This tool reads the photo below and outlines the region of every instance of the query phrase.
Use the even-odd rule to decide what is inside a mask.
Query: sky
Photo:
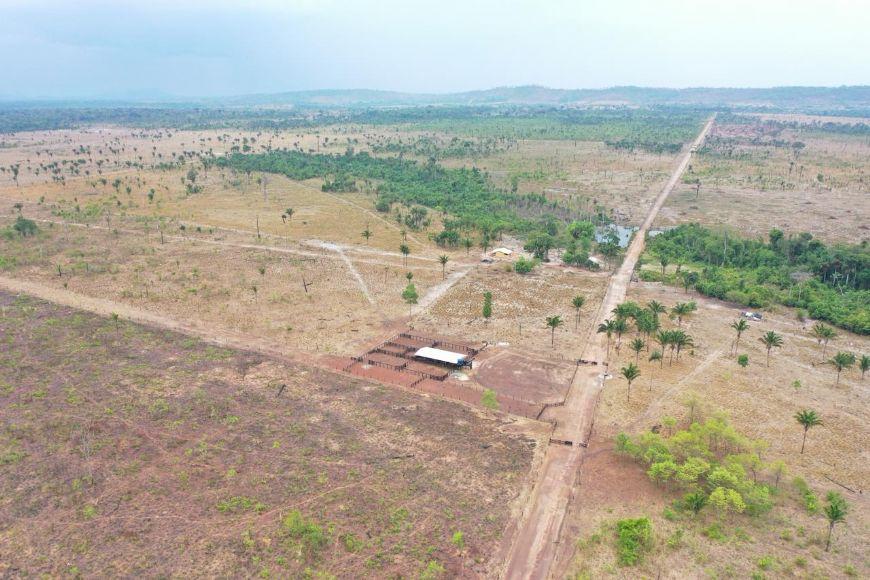
[[[828,86],[870,84],[870,0],[137,0],[0,0],[0,96],[18,98],[127,98],[228,96],[301,90],[359,88],[439,93],[531,84],[560,88],[600,88],[623,85],[666,87],[712,86],[759,87],[794,85]]]

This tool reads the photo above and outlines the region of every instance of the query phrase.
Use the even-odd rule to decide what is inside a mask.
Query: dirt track
[[[603,387],[602,366],[583,366],[575,377],[565,402],[557,415],[554,439],[571,442],[571,445],[551,444],[548,449],[532,499],[519,525],[510,537],[510,545],[503,545],[505,565],[502,576],[509,579],[548,578],[555,562],[560,541],[561,531],[567,509],[573,499],[573,492],[592,426],[599,393]],[[605,295],[597,314],[581,358],[605,363],[607,350],[605,340],[595,332],[599,322],[607,318],[614,307],[624,300],[636,263],[644,248],[646,233],[690,162],[693,153],[705,138],[713,123],[712,117],[689,148],[681,157],[670,178],[654,202],[627,251],[621,267],[611,278]]]

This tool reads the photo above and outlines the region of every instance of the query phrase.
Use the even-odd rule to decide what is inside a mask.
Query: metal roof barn
[[[466,355],[458,353],[430,347],[423,347],[416,351],[415,358],[420,358],[458,366],[462,366],[466,364]]]

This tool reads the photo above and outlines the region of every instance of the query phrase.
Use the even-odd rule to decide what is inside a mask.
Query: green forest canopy
[[[647,252],[657,261],[663,257],[672,264],[683,264],[699,271],[693,285],[702,294],[752,307],[765,307],[775,303],[804,309],[811,317],[828,321],[843,328],[862,334],[870,334],[870,249],[866,241],[856,245],[827,245],[807,233],[788,235],[777,229],[771,230],[768,241],[751,239],[693,224],[686,224],[651,238]],[[646,278],[661,277],[657,271],[643,271]],[[670,275],[666,280],[679,284],[676,275]]]

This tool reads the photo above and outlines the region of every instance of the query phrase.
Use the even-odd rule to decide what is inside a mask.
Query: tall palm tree
[[[664,353],[665,348],[670,346],[672,342],[672,331],[666,330],[659,330],[655,337],[655,341],[660,345],[662,353]],[[662,356],[660,360],[660,366],[663,366],[664,357]]]
[[[639,355],[646,345],[645,341],[638,337],[632,340],[629,344],[631,350],[635,352],[636,356],[635,364],[639,363]]]
[[[575,332],[579,326],[580,314],[580,310],[585,303],[585,297],[578,295],[572,298],[572,306],[576,309],[575,326]]]
[[[662,361],[663,357],[661,351],[655,350],[649,355],[648,362]],[[650,370],[650,376],[649,389],[651,390],[652,386],[653,378],[652,370]]]
[[[554,337],[556,328],[562,325],[563,321],[560,316],[556,315],[557,316],[551,316],[546,318],[546,324],[551,330],[551,347],[555,348],[554,347]]]
[[[770,353],[772,348],[780,348],[783,344],[783,340],[782,336],[773,331],[768,331],[758,340],[765,346],[767,353],[767,357],[766,366],[769,367]]]
[[[640,370],[634,363],[630,363],[626,367],[621,368],[621,374],[628,382],[627,400],[630,401],[630,390],[632,382],[640,376]]]
[[[848,504],[838,492],[829,492],[827,497],[828,505],[824,507],[824,512],[829,524],[829,528],[826,545],[826,551],[829,551],[832,534],[835,524],[844,522],[848,511]]]
[[[406,267],[407,265],[407,260],[410,253],[410,248],[405,244],[401,244],[399,248],[400,251],[403,256],[404,264]]]
[[[600,323],[597,329],[596,333],[605,333],[607,338],[607,356],[609,356],[610,343],[614,332],[614,321],[610,319],[605,319],[604,323]]]
[[[675,330],[672,334],[672,343],[676,351],[677,360],[683,348],[694,346],[693,338],[682,330]]]
[[[734,344],[734,352],[737,350],[742,333],[748,330],[749,326],[748,322],[741,318],[731,324],[731,328],[734,329],[737,335],[736,340]]]
[[[859,367],[861,371],[861,375],[862,381],[867,370],[870,370],[870,356],[866,355],[862,355],[859,361]]]
[[[623,333],[628,329],[628,325],[625,319],[619,318],[613,321],[613,329],[617,336],[617,343],[616,348],[618,352],[621,345],[621,338]]]
[[[442,255],[440,256],[439,257],[439,261],[442,266],[442,278],[443,280],[446,276],[446,265],[450,258],[446,255]]]
[[[838,352],[828,362],[833,365],[837,372],[837,377],[836,384],[838,387],[840,376],[842,371],[852,367],[857,359],[854,354],[846,352]]]
[[[803,427],[804,431],[800,453],[803,454],[805,447],[805,443],[807,435],[809,429],[816,426],[822,425],[823,423],[821,418],[814,410],[806,409],[807,410],[802,410],[795,414],[794,417],[799,424]]]
[[[812,331],[818,343],[824,345],[823,350],[823,357],[825,356],[827,347],[829,340],[836,338],[838,336],[835,330],[831,327],[821,322],[817,322],[812,328]]]

